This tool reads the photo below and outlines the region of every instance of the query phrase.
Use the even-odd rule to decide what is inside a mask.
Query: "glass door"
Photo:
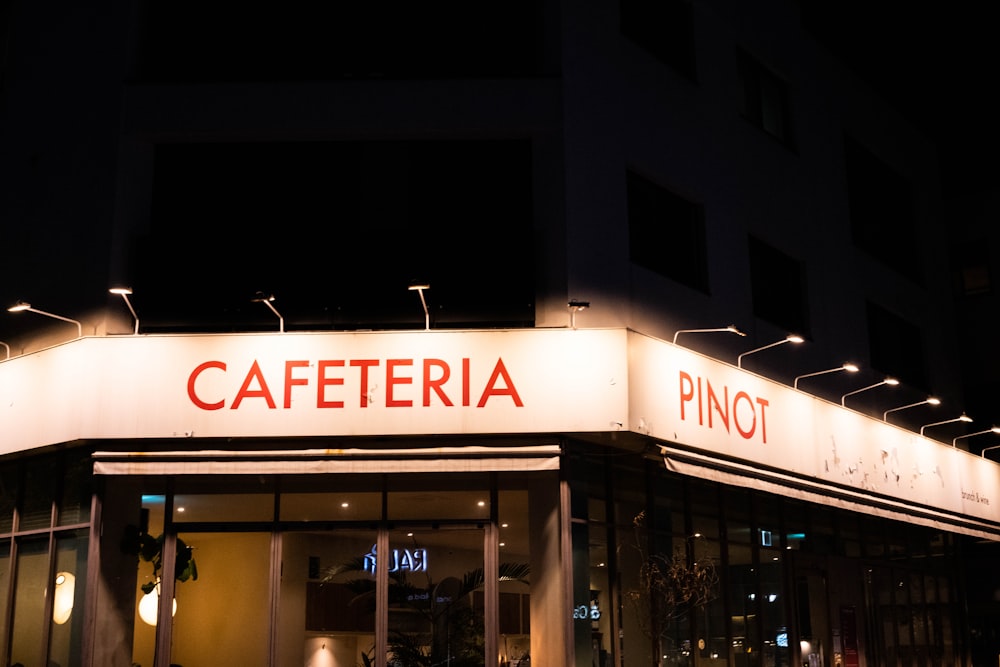
[[[282,537],[282,574],[278,615],[278,664],[311,667],[347,667],[389,665],[420,667],[478,667],[484,665],[483,543],[484,528],[474,527],[421,525],[378,530],[338,528],[329,531],[287,532]],[[384,651],[379,651],[380,633],[384,635]]]
[[[385,555],[388,578],[388,663],[394,665],[457,667],[480,667],[484,664],[483,529],[450,526],[445,528],[399,528],[389,531],[389,552]]]

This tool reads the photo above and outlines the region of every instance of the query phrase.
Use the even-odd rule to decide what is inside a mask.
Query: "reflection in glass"
[[[763,641],[764,664],[770,667],[789,664],[788,633],[788,625],[786,615],[787,602],[782,578],[782,552],[777,549],[761,549],[759,554],[760,562],[760,586]]]
[[[133,623],[132,663],[145,666],[152,665],[155,648],[155,627],[144,621],[140,615],[139,606],[142,602],[144,595],[142,588],[154,582],[153,569],[151,563],[137,560],[136,585],[135,599],[136,611]],[[141,529],[154,537],[161,535],[163,530],[165,496],[160,495],[143,495],[140,514],[143,518]]]
[[[79,530],[60,537],[57,542],[52,617],[49,651],[50,664],[57,664],[64,667],[80,666],[82,658],[80,651],[82,642],[83,622],[82,602],[85,598],[87,547],[88,542],[87,531]]]
[[[483,531],[479,529],[401,529],[390,531],[389,542],[391,553],[385,555],[389,569],[389,659],[403,665],[449,665],[453,667],[475,667],[484,665],[485,630],[482,603],[476,604],[483,585]]]
[[[345,530],[325,532],[287,532],[282,535],[282,567],[277,616],[277,665],[361,665],[374,658],[375,630],[375,578],[364,569],[364,557],[377,541],[376,530]]]
[[[499,632],[499,650],[502,664],[513,665],[529,665],[531,640],[530,633],[530,585],[526,579],[518,576],[502,576],[499,585],[499,608],[498,612]],[[504,572],[509,572],[508,567],[526,566],[530,561],[530,533],[528,529],[529,509],[528,492],[516,490],[499,491],[498,502],[499,540],[499,561]]]

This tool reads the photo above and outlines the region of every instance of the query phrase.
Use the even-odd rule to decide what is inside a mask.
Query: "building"
[[[980,582],[966,566],[1000,540],[1000,468],[984,454],[989,426],[967,420],[954,309],[938,164],[933,143],[822,46],[812,12],[779,2],[545,2],[426,6],[385,2],[309,11],[119,3],[100,9],[4,4],[0,133],[4,237],[11,250],[0,268],[0,298],[23,307],[0,318],[0,593],[0,649],[8,665],[551,665],[918,666],[992,664],[997,651],[966,606]]]

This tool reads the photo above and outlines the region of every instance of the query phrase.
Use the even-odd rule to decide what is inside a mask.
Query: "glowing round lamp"
[[[56,575],[55,582],[55,589],[53,599],[53,619],[54,623],[61,625],[66,623],[70,617],[74,606],[75,586],[75,577],[72,573],[66,572],[60,572]]]
[[[153,590],[143,596],[138,605],[138,612],[141,619],[148,625],[153,626],[157,626],[157,621],[159,602],[159,584]],[[177,608],[177,603],[175,598],[172,605],[172,616],[176,614]]]

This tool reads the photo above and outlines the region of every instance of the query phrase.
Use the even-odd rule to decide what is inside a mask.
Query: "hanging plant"
[[[133,525],[127,525],[121,543],[122,552],[135,556],[137,560],[151,563],[153,568],[152,580],[143,584],[141,588],[144,594],[150,593],[156,586],[160,579],[163,562],[163,534],[153,537],[147,532]],[[181,582],[198,579],[197,567],[193,555],[193,548],[189,546],[181,539],[176,538],[176,553],[174,571],[175,580]]]

